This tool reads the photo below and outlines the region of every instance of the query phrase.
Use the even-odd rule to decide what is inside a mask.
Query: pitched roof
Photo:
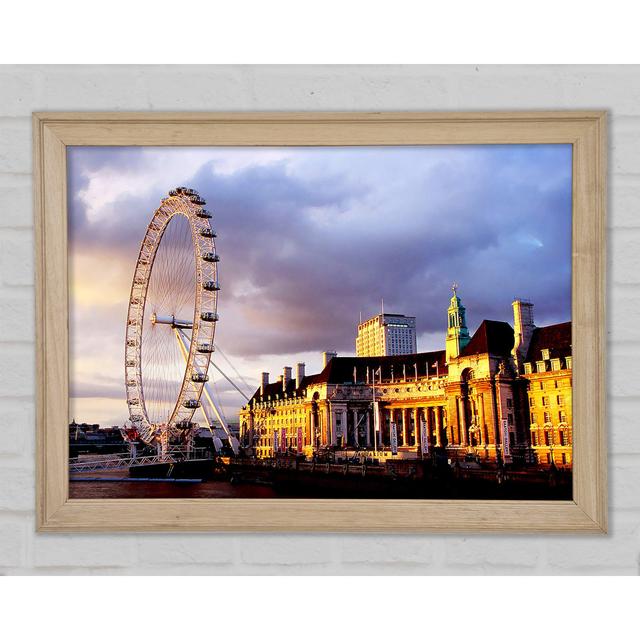
[[[383,381],[388,382],[391,378],[392,369],[394,378],[400,382],[403,375],[403,367],[409,380],[415,373],[415,365],[420,376],[436,374],[436,368],[440,375],[447,373],[446,356],[445,350],[395,356],[345,357],[333,357],[320,373],[304,377],[298,390],[295,379],[288,380],[285,397],[300,397],[309,385],[322,383],[333,384],[353,383],[355,370],[357,382],[365,382],[368,368],[371,381],[374,372],[380,368]],[[507,322],[484,320],[473,335],[470,341],[462,351],[463,356],[487,353],[502,356],[509,356],[514,345],[514,333],[512,328]],[[534,362],[542,359],[541,350],[549,349],[551,358],[571,356],[571,321],[544,327],[535,328],[527,354],[526,361]],[[274,400],[284,398],[282,381],[275,381],[266,386],[264,394]],[[260,400],[260,387],[251,398]]]
[[[563,358],[571,355],[572,340],[571,321],[542,327],[539,327],[534,329],[525,360],[528,362],[534,362],[542,360],[542,349],[548,349],[550,358]]]
[[[470,341],[464,348],[461,355],[465,356],[488,353],[495,355],[505,356],[509,355],[514,345],[514,333],[512,328],[507,322],[488,320],[484,320],[473,335]]]
[[[326,382],[330,384],[341,384],[354,381],[354,368],[356,380],[360,382],[366,381],[368,368],[370,380],[373,380],[373,372],[380,369],[382,380],[387,382],[392,376],[396,379],[402,376],[405,370],[408,378],[415,375],[416,369],[419,376],[432,375],[436,372],[436,362],[438,371],[441,375],[446,372],[445,355],[444,349],[436,351],[393,356],[343,357],[335,357],[330,360],[325,368],[317,377],[316,382]]]
[[[373,382],[373,372],[381,371],[382,380],[387,382],[391,379],[393,371],[394,379],[400,381],[405,373],[408,379],[415,375],[416,369],[419,376],[433,375],[437,372],[441,375],[447,372],[444,350],[403,355],[359,357],[353,356],[341,357],[337,356],[332,358],[320,373],[304,377],[299,388],[296,391],[294,378],[287,383],[286,393],[287,397],[303,395],[303,390],[310,385],[320,383],[335,384],[354,383],[354,368],[356,381],[360,383],[365,382],[367,378],[367,368],[369,372],[369,380]],[[277,381],[265,386],[265,396],[270,396],[273,400],[284,398],[282,381]],[[260,395],[259,387],[251,398],[259,401]],[[380,380],[377,374],[375,380]]]

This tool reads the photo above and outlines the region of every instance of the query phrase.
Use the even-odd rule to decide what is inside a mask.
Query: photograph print
[[[570,144],[342,147],[73,147],[67,149],[70,343],[69,498],[244,498],[562,500],[572,499],[572,145]]]

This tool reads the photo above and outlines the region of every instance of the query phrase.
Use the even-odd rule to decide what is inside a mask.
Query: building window
[[[564,406],[564,398],[562,395],[558,395],[557,398],[557,404],[560,406]]]
[[[532,443],[534,447],[538,446],[538,439],[537,434],[536,432],[532,432]]]
[[[549,360],[550,358],[549,349],[543,349],[542,352],[542,359],[545,360]]]
[[[531,363],[524,363],[524,373],[527,374],[531,374],[532,372],[532,367]]]
[[[544,384],[541,380],[539,383],[539,388],[540,390],[544,389]]]
[[[547,406],[549,406],[549,400],[548,396],[543,396],[542,399],[542,405],[546,407]]]
[[[546,370],[546,363],[543,361],[538,361],[536,362],[537,372],[540,373],[545,372]]]
[[[555,358],[551,360],[551,367],[553,371],[557,371],[561,369],[560,359],[559,358]]]
[[[530,421],[531,423],[535,423],[535,413],[531,412],[533,413],[530,413]]]
[[[545,446],[549,446],[550,444],[549,432],[545,430],[544,434],[544,438]]]
[[[567,369],[572,369],[572,358],[573,357],[569,356],[567,357],[566,358],[566,363]]]
[[[566,454],[564,453],[562,453],[562,464],[565,465],[566,465]]]
[[[544,414],[544,423],[550,423],[551,421],[551,416],[549,412],[545,411]]]
[[[567,444],[567,439],[566,434],[562,429],[559,433],[560,445],[562,446],[566,446]]]
[[[529,400],[529,406],[531,407],[535,407],[535,399],[534,397],[530,397]]]
[[[558,416],[559,414],[559,422],[566,422],[566,413],[564,410],[560,410]]]

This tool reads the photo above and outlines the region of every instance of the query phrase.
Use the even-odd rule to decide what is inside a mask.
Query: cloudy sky
[[[377,313],[384,297],[385,311],[417,316],[418,350],[443,349],[451,282],[457,281],[472,332],[484,318],[512,321],[511,302],[515,296],[532,299],[537,326],[570,319],[571,271],[571,148],[568,144],[511,146],[367,148],[179,148],[74,147],[68,150],[71,335],[71,415],[81,421],[120,424],[127,418],[123,379],[123,347],[128,295],[139,244],[152,213],[170,189],[181,184],[199,190],[214,213],[221,286],[216,342],[233,367],[218,353],[216,361],[244,388],[257,387],[261,370],[276,378],[284,366],[306,361],[308,374],[318,372],[323,350],[335,350],[344,355],[353,354],[357,320]],[[244,399],[224,380],[215,384],[228,419],[232,419]]]

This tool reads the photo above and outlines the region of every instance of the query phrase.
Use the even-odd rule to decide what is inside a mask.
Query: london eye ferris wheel
[[[193,421],[194,412],[201,407],[202,392],[209,396],[205,386],[209,378],[208,371],[214,347],[219,285],[215,234],[210,223],[211,215],[204,207],[206,203],[194,189],[179,187],[169,192],[153,214],[144,235],[135,267],[129,300],[125,342],[125,386],[131,426],[143,443],[163,445],[188,440],[196,425]]]

